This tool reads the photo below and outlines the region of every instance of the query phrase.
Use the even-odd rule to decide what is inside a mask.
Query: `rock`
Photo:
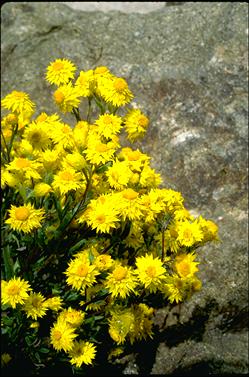
[[[247,252],[247,120],[248,101],[247,90],[248,28],[248,9],[246,3],[218,2],[198,3],[172,3],[159,11],[146,14],[125,14],[117,12],[85,12],[75,11],[60,3],[36,2],[6,3],[2,8],[2,96],[15,89],[28,92],[41,111],[53,112],[57,111],[51,97],[51,87],[43,80],[46,67],[52,60],[63,57],[73,60],[80,69],[90,69],[97,65],[107,65],[116,75],[125,76],[136,97],[135,102],[151,118],[151,125],[145,139],[136,145],[152,156],[152,164],[162,175],[165,186],[182,192],[186,207],[193,213],[214,220],[220,228],[220,243],[205,246],[199,253],[200,269],[199,277],[203,280],[203,289],[190,300],[179,307],[159,309],[155,319],[159,333],[154,340],[139,348],[137,361],[132,358],[134,368],[127,366],[123,373],[172,374],[248,373],[247,305],[248,301]]]

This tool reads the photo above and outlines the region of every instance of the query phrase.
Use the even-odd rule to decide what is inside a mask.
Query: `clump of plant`
[[[4,348],[2,364],[14,363],[21,353],[22,360],[29,360],[31,367],[37,372],[48,365],[54,365],[59,360],[72,366],[74,373],[87,365],[96,365],[98,353],[107,337],[110,346],[109,357],[121,354],[127,344],[153,337],[153,318],[157,303],[177,303],[188,299],[202,287],[198,276],[197,248],[210,241],[217,240],[217,226],[213,222],[202,217],[194,218],[185,207],[181,193],[162,187],[161,177],[151,166],[150,157],[137,148],[120,146],[120,134],[126,134],[128,140],[132,143],[145,135],[149,122],[148,117],[132,105],[133,95],[125,79],[114,75],[107,67],[102,66],[86,71],[81,70],[75,78],[76,66],[68,59],[57,59],[48,66],[45,79],[56,87],[53,98],[60,112],[72,114],[72,124],[66,124],[58,114],[35,113],[35,105],[26,93],[14,90],[2,100],[2,108],[8,110],[2,119],[2,173],[1,177],[2,195],[2,236],[3,266],[1,286],[2,314],[2,328]]]

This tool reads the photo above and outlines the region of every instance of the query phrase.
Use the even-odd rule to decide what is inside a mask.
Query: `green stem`
[[[78,123],[78,121],[82,121],[81,120],[79,112],[79,109],[77,108],[73,108],[73,110],[72,111]]]
[[[8,244],[3,250],[3,256],[5,271],[6,279],[8,280],[12,278],[13,276],[13,261],[10,255],[10,248]]]

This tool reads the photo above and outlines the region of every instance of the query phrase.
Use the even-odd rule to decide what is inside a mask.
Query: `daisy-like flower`
[[[78,219],[79,223],[86,221],[88,225],[89,225],[98,232],[109,233],[112,229],[117,228],[118,224],[120,220],[118,216],[120,211],[115,207],[115,199],[112,201],[113,196],[106,196],[108,195],[99,197],[97,200],[91,200],[90,204],[88,205],[87,209],[83,215]]]
[[[149,119],[138,109],[131,109],[127,114],[124,119],[124,121],[125,129],[128,135],[128,139],[132,142],[141,137],[143,137],[147,130],[149,122]]]
[[[28,292],[32,290],[28,282],[24,280],[19,277],[15,277],[9,280],[10,281],[1,280],[1,300],[2,304],[7,304],[11,305],[12,308],[16,308],[16,305],[19,304],[23,305],[25,301],[29,296]]]
[[[88,135],[87,148],[82,152],[86,155],[86,159],[90,161],[93,164],[99,165],[100,164],[104,164],[109,161],[113,159],[114,154],[118,146],[113,141],[109,141],[104,143],[101,139],[96,133],[92,132],[92,133]]]
[[[140,172],[142,169],[146,161],[147,163],[150,159],[150,157],[137,149],[138,150],[133,150],[129,147],[124,147],[119,155],[119,159],[122,160],[126,160],[128,163],[132,171],[135,171]]]
[[[193,246],[196,243],[202,241],[204,236],[200,226],[197,221],[195,221],[191,223],[188,221],[183,221],[178,223],[177,232],[178,230],[178,237],[177,239],[181,245],[191,247],[189,246]]]
[[[24,233],[28,233],[32,231],[34,229],[40,228],[41,226],[41,222],[44,218],[45,213],[44,209],[35,209],[30,203],[26,204],[27,205],[16,207],[18,206],[11,205],[11,209],[9,211],[9,217],[5,222],[10,225],[11,229],[19,231],[23,231]]]
[[[84,168],[85,168],[87,163],[86,162],[85,158],[79,153],[77,152],[73,152],[75,153],[68,153],[64,158],[62,164],[63,167],[68,168],[72,168],[76,170],[76,171],[80,171]]]
[[[96,266],[99,271],[105,271],[111,268],[114,262],[110,255],[106,254],[101,254],[96,257],[94,261],[94,265]]]
[[[38,171],[37,170],[42,166],[39,162],[20,157],[15,157],[13,161],[11,161],[9,165],[5,167],[10,171],[17,173],[17,175],[24,178],[25,179],[32,179],[30,178],[36,179],[40,179],[41,177]]]
[[[39,150],[43,150],[49,147],[51,143],[51,140],[48,133],[43,129],[43,127],[35,122],[32,122],[31,124],[27,126],[22,137],[30,143],[33,148]]]
[[[160,174],[156,173],[155,170],[151,168],[148,164],[146,162],[140,174],[140,177],[139,182],[142,187],[154,187],[152,188],[159,186],[162,182],[162,180]]]
[[[70,81],[69,80],[74,78],[74,74],[76,70],[76,68],[74,64],[70,61],[66,59],[56,59],[55,61],[51,62],[49,66],[47,68],[46,79],[49,83],[54,84],[58,86],[62,84],[66,84]]]
[[[74,339],[78,336],[74,332],[74,328],[66,323],[66,322],[61,321],[57,321],[51,329],[50,334],[50,341],[53,347],[58,351],[63,350],[66,352],[70,351],[73,347],[73,343]]]
[[[111,103],[115,106],[119,107],[124,105],[130,102],[133,98],[134,97],[128,86],[128,85],[125,79],[117,77],[108,78],[104,77],[103,77],[98,80],[98,90],[101,96],[102,97],[103,97],[105,101]]]
[[[69,325],[75,328],[80,326],[83,322],[85,315],[85,313],[79,310],[74,309],[70,307],[69,308],[62,311],[59,315],[57,319],[58,323],[60,321],[65,322]]]
[[[54,296],[56,297],[52,297],[46,300],[45,303],[47,308],[53,310],[51,311],[56,311],[56,312],[62,309],[62,305],[63,303],[62,299],[58,296]]]
[[[44,168],[49,171],[53,171],[59,168],[61,160],[63,153],[58,152],[58,150],[54,149],[53,150],[47,149],[44,152],[40,153],[39,162],[43,164]]]
[[[80,174],[73,169],[68,168],[60,171],[54,176],[54,180],[53,181],[52,186],[54,190],[58,190],[60,193],[60,195],[63,195],[72,190],[74,191],[80,188],[84,185],[84,176],[81,172]]]
[[[6,185],[10,187],[16,187],[20,182],[18,178],[15,174],[11,174],[8,170],[3,167],[1,167],[1,188],[4,189]]]
[[[217,241],[219,240],[218,235],[218,226],[213,222],[214,221],[203,219],[201,215],[198,219],[198,224],[199,224],[204,235],[204,237],[203,241],[205,242],[214,240]]]
[[[72,348],[69,353],[70,361],[71,364],[76,366],[76,367],[80,368],[82,364],[88,364],[86,365],[92,364],[95,357],[96,351],[96,347],[94,344],[87,341],[80,340],[79,342],[75,341]]]
[[[75,145],[73,136],[73,132],[72,128],[68,125],[63,123],[59,123],[55,126],[51,135],[51,137],[52,139],[55,144],[58,144],[65,148],[69,148],[74,146]]]
[[[145,287],[147,289],[152,293],[155,293],[165,280],[165,270],[162,264],[162,263],[158,257],[154,258],[152,254],[148,255],[147,253],[145,256],[138,257],[136,258],[136,262],[137,270],[133,271],[137,274],[138,279]]]
[[[118,190],[123,189],[127,186],[132,175],[133,174],[128,165],[126,161],[120,161],[116,160],[113,164],[105,173],[108,179],[108,182],[111,187]]]
[[[79,121],[74,128],[73,131],[74,140],[77,147],[78,148],[85,148],[87,141],[88,133],[90,128],[90,124],[88,122],[84,121]]]
[[[118,308],[111,311],[111,315],[112,315],[109,321],[109,334],[114,341],[118,344],[120,344],[124,343],[131,329],[134,327],[135,321],[134,311],[130,308]]]
[[[139,200],[139,193],[130,188],[128,188],[116,194],[118,198],[119,196],[120,198],[120,212],[123,219],[124,220],[128,219],[133,221],[134,220],[139,220],[143,216],[142,211],[142,207]]]
[[[27,114],[29,118],[34,112],[35,106],[35,105],[30,99],[28,94],[24,92],[18,91],[12,91],[11,93],[7,95],[4,99],[1,100],[1,105],[2,107],[17,113],[18,114]]]
[[[80,257],[75,258],[69,262],[69,265],[66,271],[64,272],[67,276],[67,284],[78,290],[83,289],[86,287],[91,287],[96,281],[96,276],[99,275],[99,272],[94,265],[90,265],[88,258],[87,258],[83,256],[78,256]]]
[[[112,297],[114,298],[119,297],[123,299],[130,295],[131,293],[135,293],[135,289],[137,285],[137,280],[135,276],[131,270],[131,268],[125,266],[119,265],[117,265],[114,270],[110,273],[108,275],[105,281],[105,287],[108,288],[109,292],[110,292]]]
[[[94,122],[98,127],[98,133],[103,136],[107,139],[112,137],[112,136],[118,134],[122,127],[122,118],[116,115],[105,113],[107,114],[100,115],[98,119]]]
[[[59,87],[54,93],[54,97],[55,103],[59,106],[60,110],[64,113],[68,112],[72,112],[73,108],[78,108],[80,101],[79,96],[80,98],[80,94],[78,88],[74,87],[73,87],[71,83],[69,83]]]
[[[25,311],[28,318],[30,317],[35,320],[37,320],[37,318],[43,317],[48,309],[45,297],[40,293],[30,293],[29,297],[27,299],[24,304],[23,309]]]
[[[82,97],[89,97],[92,93],[93,85],[94,81],[94,77],[93,70],[88,70],[90,71],[80,71],[79,77],[77,79],[75,83],[75,86]]]
[[[184,294],[186,283],[186,279],[181,278],[176,274],[167,277],[166,282],[165,284],[161,286],[161,290],[172,304],[175,300],[176,303],[183,301],[185,294]]]
[[[188,253],[190,254],[181,254],[176,256],[175,261],[175,268],[179,276],[183,278],[189,278],[193,276],[198,270],[197,264],[198,265],[199,264],[198,262],[194,262],[196,255],[192,253]]]

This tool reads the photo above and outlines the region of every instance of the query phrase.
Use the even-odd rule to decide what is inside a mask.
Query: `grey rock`
[[[20,3],[6,3],[2,8],[2,96],[15,89],[26,91],[37,104],[39,111],[56,112],[51,96],[52,90],[43,78],[47,65],[55,59],[64,57],[73,60],[80,69],[90,69],[97,65],[106,65],[117,75],[125,77],[136,97],[135,102],[151,118],[151,125],[143,141],[135,144],[152,156],[152,164],[162,175],[165,186],[183,193],[186,207],[193,213],[214,220],[220,228],[220,243],[205,246],[199,253],[200,269],[199,277],[203,280],[203,289],[184,304],[171,308],[166,306],[158,311],[155,320],[159,334],[148,346],[141,347],[136,362],[132,357],[132,365],[125,368],[124,373],[141,373],[179,374],[248,373],[248,341],[247,332],[248,294],[248,265],[247,188],[248,84],[247,80],[248,42],[248,5],[244,3],[221,2],[195,3],[181,3],[180,8],[173,3],[159,11],[146,14],[130,14],[74,11],[62,4],[45,2],[24,2]],[[150,356],[149,366],[145,363],[147,352]]]

